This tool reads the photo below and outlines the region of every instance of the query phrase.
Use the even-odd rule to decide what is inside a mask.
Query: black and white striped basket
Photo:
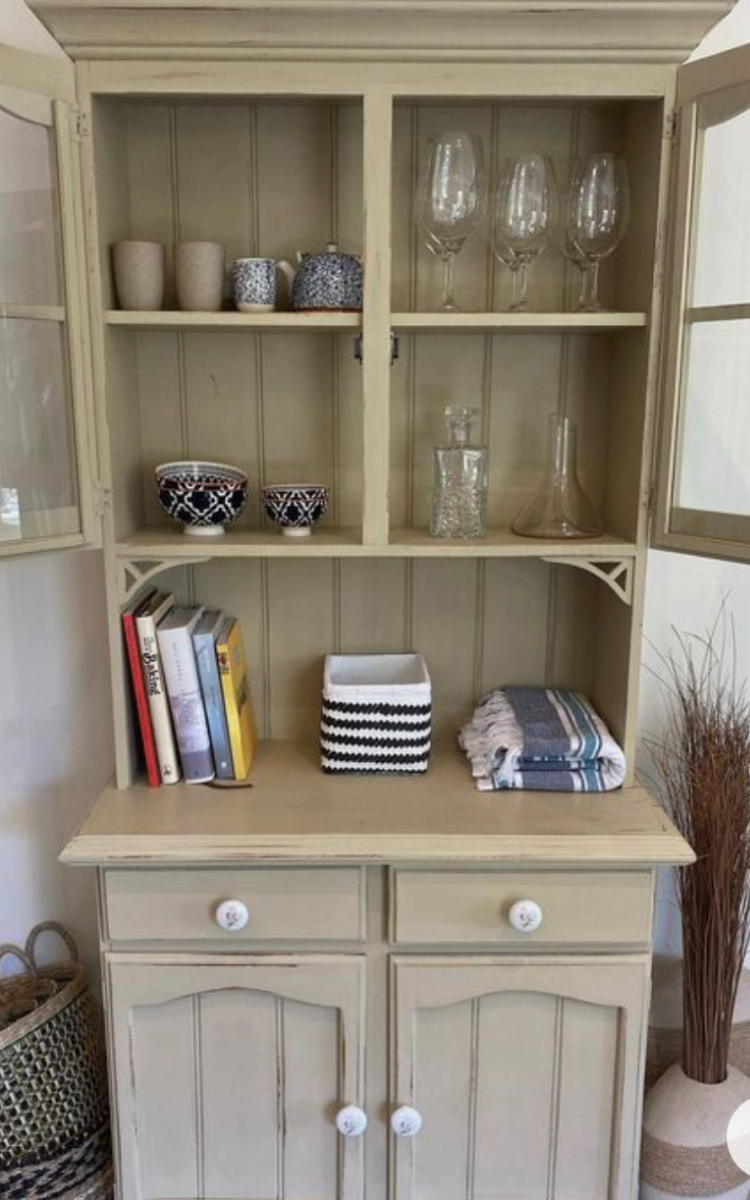
[[[424,658],[417,654],[393,655],[329,655],[325,661],[321,730],[321,767],[327,773],[420,773],[427,770],[431,747],[431,685]]]

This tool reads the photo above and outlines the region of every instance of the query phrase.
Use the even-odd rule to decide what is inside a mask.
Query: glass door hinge
[[[91,130],[88,115],[79,106],[73,105],[70,111],[71,131],[75,140],[79,141],[90,136]]]
[[[678,144],[680,140],[680,125],[681,109],[675,109],[667,115],[665,126],[665,138],[674,144]]]
[[[400,356],[400,341],[398,335],[390,333],[390,365],[394,365],[398,360]],[[364,361],[363,340],[362,333],[354,336],[354,357],[361,365]]]

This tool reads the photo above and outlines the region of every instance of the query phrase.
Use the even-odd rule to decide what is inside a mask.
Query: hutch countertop
[[[660,865],[692,862],[694,855],[645,788],[635,786],[609,793],[569,794],[517,791],[485,793],[472,788],[467,765],[457,747],[439,746],[427,774],[416,777],[331,777],[319,772],[316,747],[281,741],[262,744],[252,776],[253,789],[217,789],[180,783],[154,790],[142,784],[123,791],[108,787],[61,856],[64,862],[77,865],[182,864],[305,861],[487,863],[537,865]]]

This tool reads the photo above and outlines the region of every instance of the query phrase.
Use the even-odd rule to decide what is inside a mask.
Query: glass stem
[[[591,311],[592,305],[592,291],[591,287],[592,279],[592,262],[584,261],[578,264],[580,269],[580,290],[578,307],[580,311]]]
[[[517,294],[514,305],[516,311],[525,311],[527,304],[527,287],[528,265],[525,260],[521,262],[518,273],[518,283]]]
[[[453,293],[454,283],[454,259],[456,257],[452,254],[446,254],[443,258],[443,292],[442,307],[443,311],[456,311],[457,307]]]
[[[591,311],[601,311],[601,306],[598,296],[598,287],[600,260],[596,258],[592,263],[590,271],[590,300],[589,307]]]

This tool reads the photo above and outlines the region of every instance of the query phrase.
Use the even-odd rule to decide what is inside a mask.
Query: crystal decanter
[[[486,446],[471,443],[471,426],[478,410],[466,407],[449,407],[443,412],[448,443],[434,448],[434,483],[431,533],[432,537],[460,539],[484,537],[486,530],[488,475],[488,451]]]

